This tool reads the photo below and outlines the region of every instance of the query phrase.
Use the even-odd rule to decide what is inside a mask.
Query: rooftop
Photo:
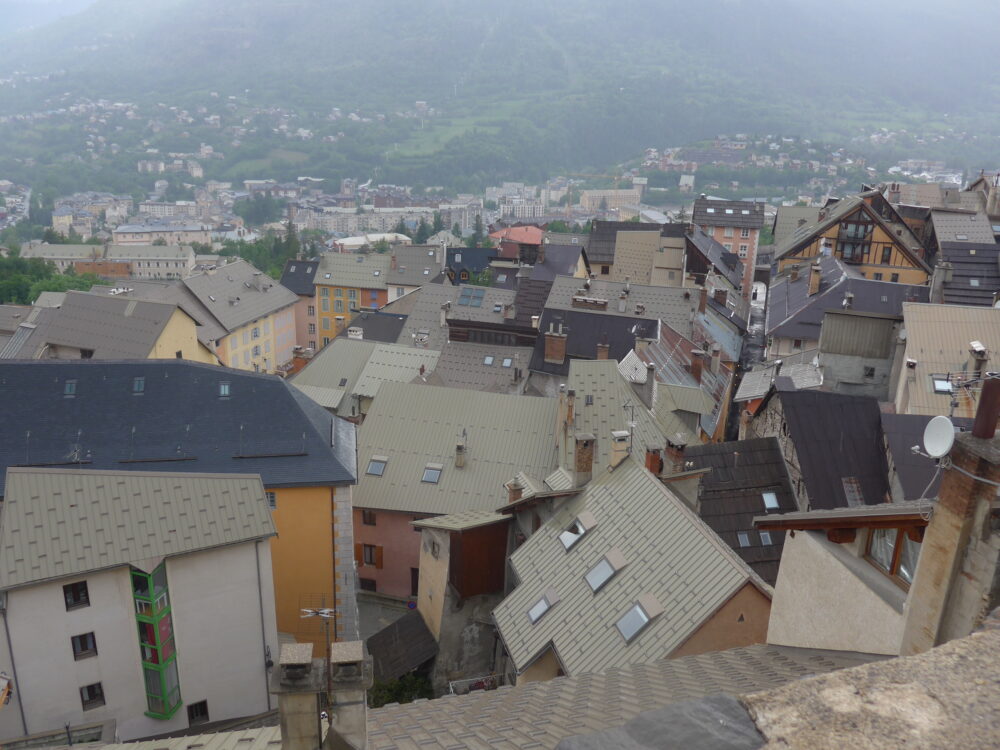
[[[298,296],[247,262],[240,260],[221,267],[214,271],[208,271],[188,277],[181,282],[229,333],[251,322],[264,317],[296,303]]]
[[[930,214],[939,248],[943,242],[962,242],[988,244],[995,242],[993,229],[990,220],[984,211],[972,211],[953,209],[933,209]]]
[[[378,311],[369,311],[361,310],[348,324],[343,331],[338,334],[337,338],[352,338],[351,330],[360,331],[362,340],[386,343],[396,343],[407,319],[407,315]]]
[[[280,281],[282,285],[299,296],[313,297],[315,295],[314,278],[320,261],[290,260],[285,264]]]
[[[588,257],[592,264],[613,264],[615,259],[615,250],[618,231],[653,231],[658,232],[662,229],[660,224],[594,220],[591,224],[591,232],[586,245]]]
[[[924,429],[933,416],[921,415],[881,413],[882,430],[891,461],[900,485],[903,500],[916,500],[922,497],[936,497],[941,481],[936,460],[912,451],[912,446],[923,446]],[[952,418],[953,423],[958,429],[971,430],[973,420],[969,418]]]
[[[462,342],[452,342],[445,344],[433,370],[437,380],[441,385],[499,393],[513,393],[522,390],[532,356],[533,350],[527,347],[512,347]],[[516,377],[516,369],[523,373],[520,378]]]
[[[730,226],[742,228],[760,229],[764,223],[764,203],[741,201],[729,201],[707,198],[697,198],[694,202],[692,214],[692,222],[701,226]]]
[[[503,310],[504,305],[514,304],[515,291],[488,287],[480,287],[469,285],[452,286],[447,283],[429,283],[421,288],[397,343],[411,346],[415,345],[430,349],[441,350],[448,339],[448,327],[441,324],[442,304],[451,303],[445,315],[448,320],[456,320],[505,325]]]
[[[952,264],[951,281],[941,280],[943,298],[934,301],[960,305],[974,305],[992,307],[996,296],[1000,289],[1000,244],[991,243],[941,242],[940,247],[939,260],[946,261]],[[940,270],[935,270],[936,275],[942,275]]]

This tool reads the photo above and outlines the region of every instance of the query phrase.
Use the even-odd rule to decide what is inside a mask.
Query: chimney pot
[[[575,487],[582,487],[590,481],[593,475],[593,466],[596,449],[596,438],[591,434],[582,433],[575,436],[574,469]]]
[[[508,492],[508,504],[512,504],[520,500],[523,495],[523,487],[516,478],[507,483],[506,488]]]
[[[556,332],[552,330],[553,326],[550,322],[550,331],[544,334],[545,338],[544,345],[544,359],[545,363],[562,365],[566,358],[566,353],[567,339],[566,334],[562,333],[562,326],[560,323],[560,330]]]
[[[820,291],[822,272],[822,266],[818,263],[813,263],[810,268],[810,275],[809,280],[808,295],[812,296],[816,294]]]
[[[695,381],[700,384],[702,380],[703,360],[705,353],[701,350],[696,349],[691,351],[690,373]]]
[[[698,309],[698,313],[702,314],[706,311],[708,292],[707,288],[703,287],[700,290],[699,304]]]
[[[679,434],[672,439],[668,440],[666,446],[666,457],[672,473],[678,473],[684,470],[684,455],[686,447],[686,441],[683,440]]]

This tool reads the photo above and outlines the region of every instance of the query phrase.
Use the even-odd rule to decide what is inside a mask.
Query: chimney
[[[842,307],[845,309],[851,309],[853,304],[854,294],[851,292],[846,292],[843,300]]]
[[[582,433],[575,436],[574,466],[574,486],[578,488],[583,486],[589,482],[593,475],[593,466],[596,449],[596,438],[591,434]]]
[[[728,293],[726,289],[720,288],[715,288],[713,292],[713,299],[720,305],[724,307],[726,306],[728,297]]]
[[[531,325],[533,329],[537,330],[539,327],[540,315],[531,315]]]
[[[627,293],[623,291],[620,295],[618,302],[618,312],[622,313],[626,312],[627,306]]]
[[[508,482],[505,486],[509,495],[507,499],[508,504],[512,504],[520,500],[523,495],[523,487],[518,480],[515,478]]]
[[[463,441],[456,445],[454,464],[455,468],[459,469],[464,468],[466,457],[466,447]]]
[[[560,322],[558,331],[553,330],[553,324],[550,322],[549,331],[544,334],[545,338],[544,347],[544,362],[551,364],[563,365],[566,357],[566,335],[562,331],[562,325]]]
[[[691,351],[690,373],[696,382],[700,384],[702,380],[703,360],[705,354],[704,350],[696,349]]]
[[[699,304],[698,309],[698,313],[705,313],[707,302],[708,291],[704,286],[700,290]]]
[[[612,438],[611,468],[615,468],[622,463],[629,454],[631,433],[627,430],[619,430],[611,432]]]
[[[686,443],[679,434],[672,439],[668,439],[666,445],[666,468],[672,473],[678,473],[684,471],[684,454],[686,447]]]
[[[656,370],[655,365],[651,363],[646,363],[646,378],[639,393],[640,399],[647,408],[652,408],[655,394]]]
[[[390,270],[397,270],[397,263],[396,254],[392,253],[390,257]]]
[[[645,468],[653,474],[659,476],[663,470],[663,460],[659,449],[647,448],[645,458]]]
[[[602,341],[597,344],[596,349],[596,360],[607,360],[609,357],[609,345],[606,334],[602,337]]]
[[[320,694],[326,692],[322,660],[312,660],[313,645],[309,643],[296,644],[283,644],[280,649],[279,668],[271,674],[269,690],[278,697],[282,750],[315,750],[321,746],[323,735],[320,714]]]
[[[545,264],[545,245],[543,244],[538,247],[537,251],[536,260],[536,264]]]
[[[992,507],[1000,474],[1000,441],[996,436],[997,421],[1000,416],[1000,379],[984,381],[972,433],[957,433],[949,457],[952,465],[944,470],[936,504],[920,545],[920,554],[908,597],[900,655],[921,653],[949,639],[963,637],[977,627],[983,613],[996,606],[994,584],[997,571]]]
[[[1000,191],[997,186],[997,182],[994,178],[994,182],[990,185],[987,197],[987,201],[986,212],[988,216],[992,218],[1000,214]]]
[[[567,391],[566,406],[566,426],[573,425],[575,420],[575,390],[571,389]]]
[[[367,691],[373,683],[371,658],[367,656],[364,641],[333,642],[330,646],[330,679],[332,690],[330,712],[331,723],[330,728],[332,736],[327,739],[330,750],[362,750],[367,747]]]
[[[447,316],[450,311],[451,303],[450,301],[441,304],[440,321],[440,325],[442,328],[447,326]]]
[[[719,344],[712,344],[711,351],[710,368],[712,373],[717,374],[720,372],[721,362],[721,348]]]
[[[421,378],[424,378],[426,369],[425,365],[421,364],[419,370],[419,374]]]
[[[971,360],[972,369],[975,378],[981,378],[985,369],[986,365],[989,360],[989,354],[985,347],[979,340],[970,342],[970,347],[969,351]]]
[[[819,263],[813,263],[810,268],[810,275],[809,280],[808,295],[812,296],[820,292],[822,268]]]
[[[515,316],[515,307],[513,303],[508,303],[503,305],[503,318],[507,321],[514,320]]]
[[[799,277],[799,267],[796,265],[792,265],[790,273],[790,281],[793,282],[797,281]]]

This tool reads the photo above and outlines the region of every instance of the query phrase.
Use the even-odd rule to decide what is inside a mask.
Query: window
[[[368,545],[363,545],[363,561],[365,565],[376,566],[377,564],[377,554],[375,545]]]
[[[510,368],[512,365],[512,358],[504,358],[502,361],[502,367],[505,368]]]
[[[766,531],[760,531],[760,537],[762,546],[770,546],[773,544],[770,532]]]
[[[734,235],[734,231],[733,227],[725,227],[724,230],[724,237],[727,238],[732,238]]]
[[[259,345],[254,345],[252,349],[252,357],[256,357],[260,356],[261,350]]]
[[[626,643],[631,642],[648,624],[652,618],[641,604],[636,603],[622,616],[616,621],[616,626]]]
[[[438,484],[443,468],[442,464],[428,464],[423,471],[422,482]]]
[[[325,346],[329,344],[330,340],[330,338],[328,337],[323,337],[323,345]]]
[[[866,557],[876,567],[902,586],[907,587],[912,582],[920,551],[920,543],[915,537],[919,535],[919,529],[906,529],[889,528],[885,529],[871,529],[869,536]]]
[[[750,229],[748,228],[742,228],[741,231],[741,238],[746,239],[750,237]]]
[[[80,687],[80,692],[83,711],[102,706],[105,704],[105,700],[102,686],[100,682]]]
[[[938,394],[948,394],[952,393],[952,386],[949,380],[945,378],[932,376],[933,378],[933,384],[934,392]]]
[[[873,280],[880,281],[884,280],[883,279],[883,274],[879,272],[874,272],[873,275]]]
[[[485,356],[484,359],[483,364],[487,366],[492,366],[494,363],[494,357],[492,356]]]
[[[265,493],[268,507],[273,510],[276,509],[276,493],[272,491],[266,491]]]
[[[316,333],[316,325],[313,323],[309,323],[308,326],[308,334],[313,335]]]
[[[219,383],[219,397],[224,398],[231,396],[231,386],[230,382],[224,381]]]
[[[505,273],[501,273],[497,275],[497,280],[499,283],[503,283],[507,281],[507,274]]]
[[[140,376],[138,377],[134,377],[133,382],[133,386],[132,390],[134,394],[140,394],[144,392],[144,377]]]
[[[602,265],[601,268],[601,274],[604,275],[609,275],[610,273],[610,266],[608,265]]]
[[[871,366],[863,366],[863,376],[867,379],[871,379],[875,377],[875,367]]]
[[[344,289],[338,288],[334,290],[334,296],[338,298],[342,298],[344,296],[343,294],[343,290]]]
[[[260,338],[260,330],[258,327],[254,327],[251,332],[251,337],[252,339],[256,339]]]
[[[322,329],[325,330],[330,330],[331,326],[331,322],[329,318],[326,318],[322,319]]]
[[[625,561],[619,550],[613,549],[605,556],[600,559],[585,575],[585,580],[591,588],[594,593],[598,592],[616,573],[624,567]]]
[[[65,380],[64,387],[64,397],[71,398],[75,396],[76,392],[77,380],[73,379]]]
[[[749,533],[744,531],[742,531],[737,533],[739,545],[742,548],[749,547],[751,543]]]
[[[898,283],[899,281],[899,274],[894,272],[891,276],[890,281],[894,283]]]
[[[242,333],[243,346],[244,345],[245,346],[249,344],[249,332],[245,330]]]
[[[533,624],[537,623],[559,600],[559,597],[553,590],[548,590],[527,612],[528,620]]]
[[[881,261],[881,265],[889,265],[891,261],[892,247],[884,247],[882,252]]]
[[[586,533],[586,529],[579,519],[573,522],[569,528],[560,533],[559,538],[566,550],[572,548]]]
[[[75,661],[91,657],[97,655],[96,640],[93,632],[83,634],[71,637],[71,644]]]
[[[339,382],[339,387],[344,388],[347,384],[348,378],[341,378]]]
[[[344,305],[343,300],[338,299],[335,300],[334,311],[336,313],[344,313]]]
[[[361,590],[366,591],[373,592],[377,592],[376,582],[374,579],[366,578],[359,578],[359,582]]]
[[[351,301],[355,301],[357,298],[357,290],[355,289],[349,289],[348,292],[348,299]]]
[[[970,286],[973,287],[979,287],[980,285],[979,279],[975,278],[971,278],[969,281]]]
[[[307,307],[307,315],[311,317],[315,316],[315,306],[311,305]]]
[[[367,474],[377,476],[383,476],[388,460],[386,457],[378,456],[373,456],[368,465],[366,472]]]
[[[189,704],[187,708],[189,726],[205,723],[209,722],[209,714],[207,705],[207,701],[203,700],[196,703]]]
[[[308,343],[308,348],[315,350],[317,348],[315,340],[309,340]]]
[[[770,510],[774,510],[779,508],[779,505],[776,492],[766,491],[762,493],[763,502],[764,500],[765,509]]]
[[[330,310],[329,299],[321,299],[321,310],[324,312],[329,312]]]
[[[89,594],[86,581],[82,581],[69,584],[63,586],[64,597],[67,611],[78,608],[89,606]]]
[[[362,510],[362,521],[364,525],[372,526],[376,526],[376,515],[375,511],[371,510]]]
[[[748,244],[742,243],[739,246],[739,253],[744,256],[748,253],[749,248]]]
[[[802,348],[802,340],[800,339],[794,339],[793,342],[793,349],[797,349],[797,350]]]
[[[724,248],[727,252],[731,252],[732,248],[732,243],[723,243]]]

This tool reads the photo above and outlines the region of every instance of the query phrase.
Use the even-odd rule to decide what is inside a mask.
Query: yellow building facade
[[[148,357],[150,359],[182,359],[209,364],[219,364],[219,360],[211,350],[198,340],[195,321],[180,308],[176,308],[166,326],[157,339]]]

